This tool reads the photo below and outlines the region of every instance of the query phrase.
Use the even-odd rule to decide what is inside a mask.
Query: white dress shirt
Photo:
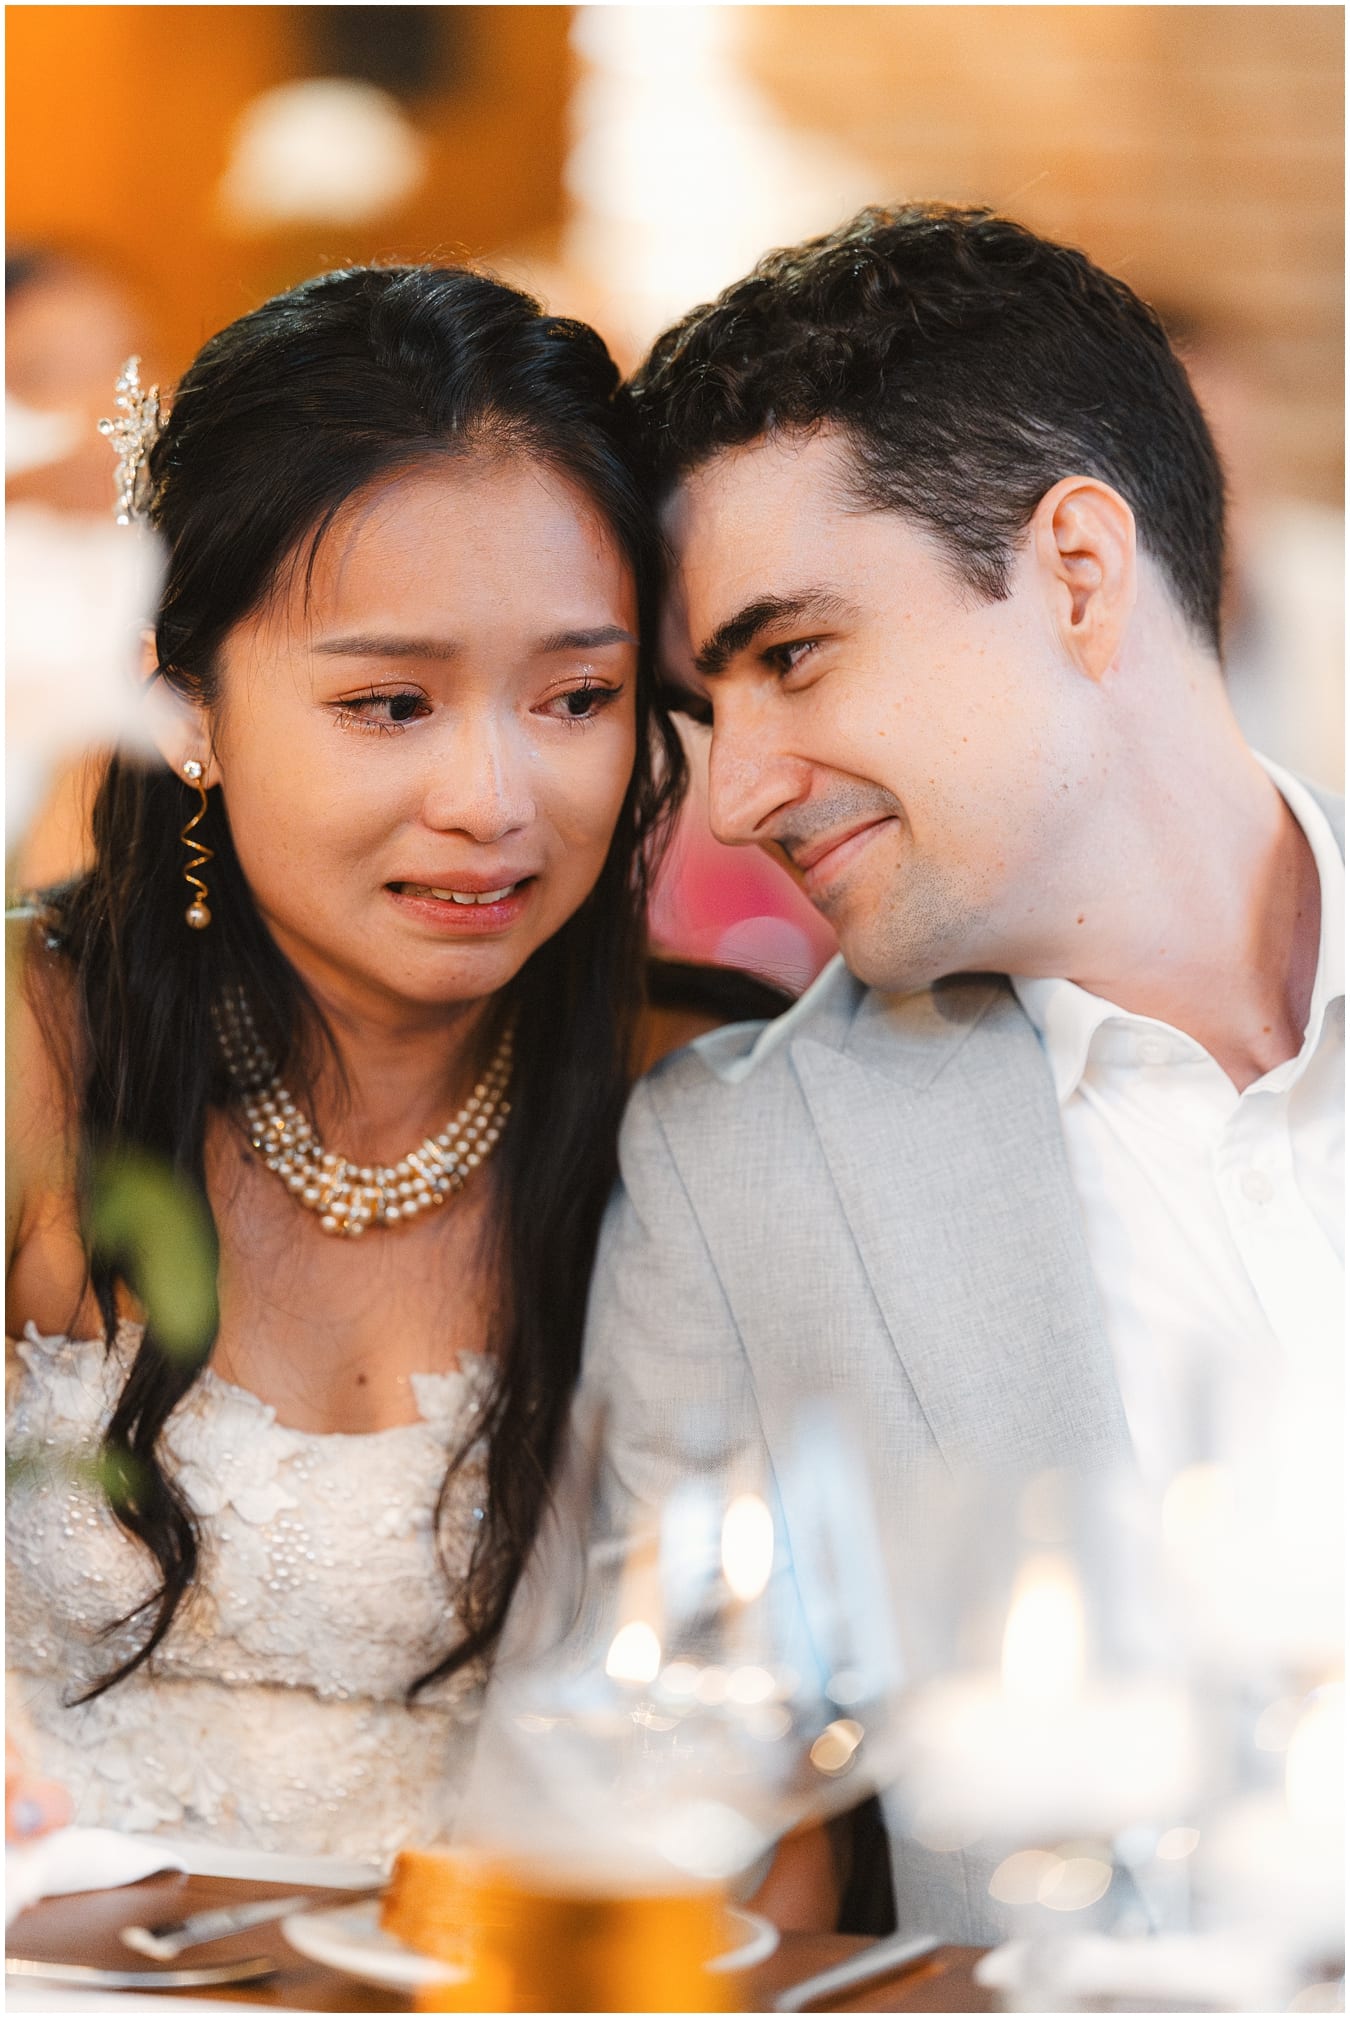
[[[1322,894],[1319,953],[1307,1025],[1299,1052],[1240,1092],[1200,1043],[1164,1022],[1128,1012],[1064,979],[1016,979],[1013,985],[1045,1048],[1059,1097],[1069,1161],[1080,1202],[1131,1435],[1144,1480],[1159,1489],[1186,1463],[1237,1456],[1265,1433],[1273,1412],[1289,1412],[1340,1431],[1344,1333],[1344,864],[1326,816],[1304,787],[1273,764],[1265,765],[1313,849]]]

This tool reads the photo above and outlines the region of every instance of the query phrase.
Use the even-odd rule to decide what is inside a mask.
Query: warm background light
[[[122,265],[148,301],[159,340],[148,366],[172,377],[211,332],[273,292],[328,266],[378,257],[477,256],[538,237],[548,244],[561,227],[571,10],[552,6],[453,7],[227,6],[32,6],[7,14],[8,226],[11,244],[52,239],[79,245]],[[427,150],[426,178],[400,202],[375,220],[291,224],[244,239],[220,202],[240,124],[259,95],[308,78],[345,75],[385,88],[401,103]]]
[[[336,260],[438,253],[507,258],[567,276],[569,246],[578,289],[643,290],[665,311],[729,279],[762,244],[820,227],[860,197],[940,196],[1002,205],[1037,228],[1074,239],[1146,293],[1231,330],[1262,383],[1260,433],[1281,489],[1339,502],[1342,297],[1341,10],[1326,6],[617,7],[37,6],[8,11],[8,219],[11,242],[73,241],[123,263],[153,303],[164,372],[176,372],[207,333],[270,291]],[[241,242],[219,206],[240,121],[260,95],[308,78],[349,75],[392,92],[427,150],[426,177],[377,219],[286,228]],[[613,242],[596,220],[627,232],[628,260],[599,273]]]
[[[60,285],[10,299],[9,499],[100,510],[111,479],[89,430],[120,357],[139,349],[148,379],[173,380],[208,334],[273,293],[328,267],[374,259],[478,259],[600,327],[626,367],[667,320],[736,277],[761,250],[825,228],[868,200],[934,198],[988,204],[1082,247],[1164,311],[1216,428],[1232,491],[1227,669],[1239,721],[1259,749],[1334,790],[1343,780],[1342,10],[1329,6],[32,6],[6,15],[10,252],[74,252]],[[660,942],[683,954],[740,964],[800,988],[833,950],[830,931],[777,869],[752,851],[716,848],[702,819],[702,751],[695,736],[693,804],[653,913]],[[21,866],[34,880],[72,868],[81,818],[72,804]]]

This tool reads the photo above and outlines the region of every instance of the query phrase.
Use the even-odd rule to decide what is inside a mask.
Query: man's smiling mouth
[[[808,846],[790,851],[791,857],[801,877],[804,888],[813,901],[822,901],[834,880],[845,872],[855,854],[859,853],[881,832],[893,824],[895,815],[883,814],[824,839],[812,842]]]

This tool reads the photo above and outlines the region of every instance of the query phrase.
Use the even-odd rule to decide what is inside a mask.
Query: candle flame
[[[1003,1640],[1002,1679],[1007,1696],[1036,1704],[1063,1702],[1075,1695],[1081,1687],[1084,1664],[1084,1633],[1081,1591],[1068,1561],[1057,1555],[1038,1555],[1027,1560],[1016,1581]]]
[[[1213,1566],[1231,1538],[1236,1514],[1236,1488],[1232,1473],[1215,1463],[1198,1463],[1180,1471],[1170,1483],[1162,1501],[1161,1518],[1163,1541],[1183,1572],[1200,1577],[1213,1573]]]
[[[605,1671],[611,1678],[628,1683],[646,1684],[654,1680],[661,1667],[662,1653],[658,1637],[650,1625],[639,1619],[625,1624],[616,1634],[610,1646],[605,1664]]]
[[[1340,1824],[1344,1808],[1344,1688],[1338,1684],[1317,1690],[1290,1738],[1286,1754],[1285,1777],[1286,1800],[1293,1820],[1303,1825]]]
[[[722,1567],[727,1582],[735,1596],[743,1601],[756,1599],[767,1586],[772,1568],[774,1541],[773,1517],[765,1502],[756,1494],[746,1492],[731,1502],[724,1517],[722,1533]]]

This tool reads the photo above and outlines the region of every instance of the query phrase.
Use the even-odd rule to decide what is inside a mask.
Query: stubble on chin
[[[845,876],[840,885],[812,901],[834,928],[847,964],[860,981],[887,993],[912,994],[951,974],[972,971],[979,963],[976,950],[986,939],[987,902],[969,868],[927,861],[918,854],[905,806],[887,788],[852,780],[815,799],[780,827],[775,839],[790,857],[805,850],[823,837],[872,818],[895,820],[894,838],[877,844],[886,857]]]
[[[883,992],[901,995],[916,993],[951,975],[972,970],[971,942],[978,939],[979,910],[972,891],[914,868],[899,882],[878,893],[861,893],[834,922],[846,963],[860,981]]]

